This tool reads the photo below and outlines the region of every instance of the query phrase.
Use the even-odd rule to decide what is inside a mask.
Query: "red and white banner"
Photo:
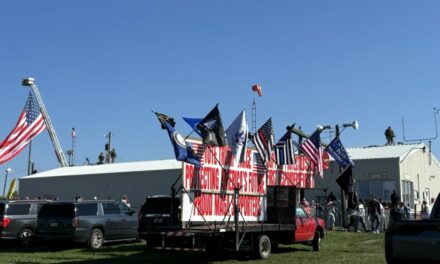
[[[295,186],[299,188],[313,188],[314,184],[312,164],[307,157],[300,155],[296,157],[297,163],[292,165],[277,166],[273,161],[267,162],[267,171],[262,162],[256,150],[247,147],[244,163],[235,164],[229,147],[204,146],[200,141],[188,140],[203,164],[199,169],[188,163],[184,163],[182,179],[182,222],[198,222],[205,221],[212,222],[233,221],[234,215],[234,205],[233,200],[235,187],[239,188],[240,221],[261,221],[266,220],[266,186],[278,185],[283,186]]]

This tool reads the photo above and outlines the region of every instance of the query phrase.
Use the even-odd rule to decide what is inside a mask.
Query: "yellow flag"
[[[15,190],[16,186],[16,180],[14,177],[10,184],[9,189],[9,190],[6,197],[8,200],[12,199],[12,196]]]

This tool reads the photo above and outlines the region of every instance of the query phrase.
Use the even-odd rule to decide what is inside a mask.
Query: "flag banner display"
[[[161,128],[165,130],[166,129],[167,129],[165,122],[167,122],[170,126],[175,127],[175,123],[174,119],[164,114],[156,112],[154,112],[156,115],[161,125]]]
[[[342,143],[339,138],[340,137],[335,137],[329,144],[326,149],[326,150],[336,161],[342,168],[345,168],[350,165],[354,165],[353,161],[350,159],[348,154]]]
[[[270,160],[274,149],[274,132],[271,118],[269,118],[257,131],[255,135],[253,137],[253,142],[264,163]]]
[[[12,159],[20,153],[27,145],[30,141],[43,131],[45,130],[46,126],[42,114],[40,113],[38,104],[35,100],[31,93],[29,93],[28,99],[24,108],[18,120],[16,125],[5,140],[0,144],[0,165]]]
[[[194,165],[198,168],[200,166],[200,162],[195,152],[193,151],[191,143],[185,141],[181,134],[176,131],[172,126],[165,121],[164,123],[166,126],[171,142],[173,145],[176,160],[180,161],[184,161]]]
[[[321,147],[320,140],[320,131],[316,130],[301,146],[302,151],[308,156],[309,156],[312,162],[317,166],[317,170],[318,174],[322,179],[323,175],[323,167],[322,162],[323,148]]]
[[[185,122],[200,136],[202,136],[201,131],[197,128],[198,124],[202,121],[202,118],[192,118],[182,117]]]
[[[197,156],[200,160],[201,168],[195,168],[192,164],[183,163],[182,186],[182,222],[193,222],[213,221],[222,222],[225,216],[232,221],[234,217],[233,205],[234,187],[240,188],[239,205],[241,211],[239,221],[254,221],[266,220],[266,187],[275,185],[284,186],[295,186],[299,188],[314,188],[313,170],[314,166],[306,156],[300,155],[296,157],[296,164],[278,166],[273,159],[266,163],[267,171],[260,156],[254,148],[246,148],[244,162],[236,164],[229,146],[220,147],[204,145],[200,140],[189,139]]]
[[[294,149],[291,137],[291,133],[289,130],[277,143],[275,146],[275,152],[276,160],[277,164],[282,165],[290,164],[294,164],[295,162]]]
[[[16,180],[17,179],[13,178],[10,184],[8,192],[6,198],[7,199],[9,200],[13,198],[13,196],[16,186]]]
[[[197,126],[201,133],[204,143],[208,145],[217,146],[225,146],[227,142],[226,141],[225,133],[220,112],[217,104]]]
[[[247,125],[245,112],[244,109],[231,124],[226,131],[227,141],[232,151],[234,158],[235,164],[242,162],[244,162],[246,146],[247,146],[248,132],[248,125]]]
[[[347,195],[348,194],[352,191],[353,187],[353,183],[352,166],[348,166],[341,174],[336,180],[336,181],[344,191]]]

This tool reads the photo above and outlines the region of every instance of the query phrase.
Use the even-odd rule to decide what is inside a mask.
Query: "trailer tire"
[[[320,233],[321,232],[317,231],[316,230],[315,235],[312,242],[313,251],[320,251],[320,247],[321,239]]]
[[[257,257],[261,259],[266,259],[270,256],[271,252],[271,243],[269,237],[265,235],[259,235],[256,241],[255,252],[254,250],[256,257]]]

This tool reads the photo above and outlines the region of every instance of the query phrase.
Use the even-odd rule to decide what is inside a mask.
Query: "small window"
[[[90,216],[97,215],[97,203],[87,203],[83,204],[77,204],[76,209],[77,207],[77,216]]]
[[[30,204],[9,204],[8,207],[7,211],[7,215],[28,215],[29,213],[30,208]]]
[[[120,210],[118,205],[115,203],[102,203],[103,207],[104,215],[111,215],[120,214]]]
[[[41,217],[75,217],[74,203],[67,203],[65,204],[44,204],[41,209],[38,216]]]
[[[121,213],[124,214],[128,214],[130,211],[130,209],[126,204],[122,203],[118,203],[119,208]]]

